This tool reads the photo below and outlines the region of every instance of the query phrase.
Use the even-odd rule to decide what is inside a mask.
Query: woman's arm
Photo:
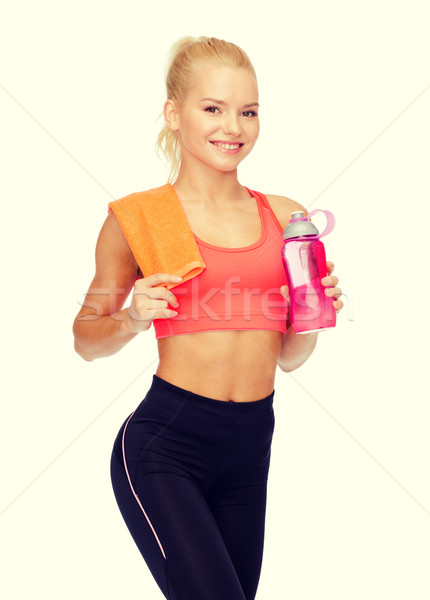
[[[87,361],[112,355],[117,352],[140,332],[148,330],[155,318],[170,318],[176,316],[177,312],[168,308],[168,304],[177,307],[178,303],[174,294],[162,284],[179,281],[174,275],[167,273],[155,273],[136,281],[138,265],[113,213],[109,213],[99,235],[96,248],[96,273],[87,293],[82,307],[75,319],[73,327],[76,352]],[[124,303],[134,285],[133,294],[130,306],[122,309]]]
[[[135,282],[138,266],[113,213],[109,213],[103,225],[98,238],[96,248],[96,272],[80,310],[74,321],[73,328],[75,350],[84,359],[90,361],[96,358],[108,356],[114,354],[135,337],[136,332],[130,332],[127,328],[127,309],[121,309]]]
[[[319,333],[297,334],[291,326],[283,336],[282,346],[278,358],[278,364],[282,371],[290,372],[301,366],[309,357],[315,348]]]

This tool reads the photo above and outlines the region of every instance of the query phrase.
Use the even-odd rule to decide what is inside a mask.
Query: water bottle
[[[333,297],[327,296],[321,281],[328,273],[326,263],[325,247],[319,239],[333,230],[335,223],[334,215],[329,210],[315,209],[305,217],[303,211],[296,211],[291,214],[291,219],[283,233],[284,245],[281,250],[283,264],[287,277],[290,298],[289,309],[289,317],[293,328],[296,333],[302,333],[319,332],[335,326],[336,322],[336,311],[333,305]],[[327,220],[327,226],[321,234],[309,218],[317,212],[323,212]]]

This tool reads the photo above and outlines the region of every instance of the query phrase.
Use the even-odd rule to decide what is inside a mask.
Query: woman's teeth
[[[217,142],[211,142],[215,145],[221,147],[225,149],[231,150],[239,148],[240,144],[239,143],[235,144],[228,144]]]

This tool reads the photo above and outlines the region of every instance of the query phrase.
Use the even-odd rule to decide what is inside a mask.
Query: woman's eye
[[[219,111],[219,109],[217,107],[213,106],[209,106],[204,109],[205,111],[210,112],[214,114],[215,114],[215,111]]]
[[[256,111],[252,111],[253,110],[249,111],[245,111],[244,113],[241,114],[245,114],[243,115],[250,117],[254,117],[258,116],[258,113]]]

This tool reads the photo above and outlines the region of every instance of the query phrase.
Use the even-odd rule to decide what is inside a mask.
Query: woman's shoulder
[[[138,202],[146,199],[153,198],[157,199],[164,196],[172,196],[173,193],[171,184],[167,183],[159,186],[146,189],[129,193],[113,201],[113,202],[125,204]]]
[[[291,219],[291,214],[296,211],[303,211],[305,216],[309,213],[304,206],[288,197],[279,195],[265,194],[266,198],[269,203],[271,208],[275,214],[279,222],[284,229],[288,224]]]

